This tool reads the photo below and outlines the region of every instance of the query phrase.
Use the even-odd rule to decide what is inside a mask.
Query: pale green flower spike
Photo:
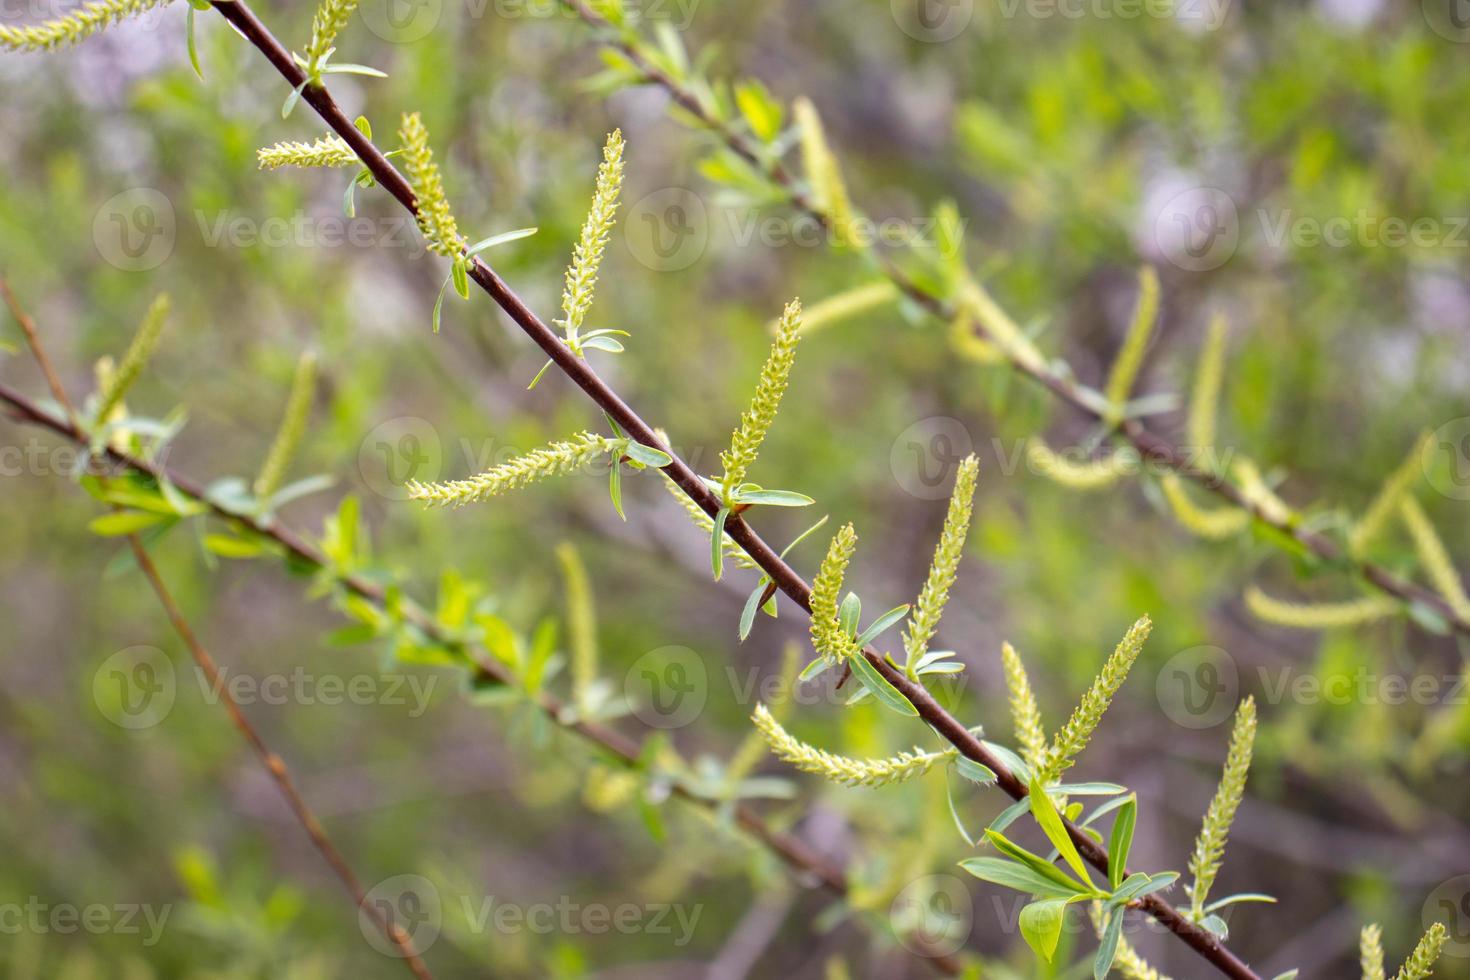
[[[46,51],[81,42],[91,35],[125,19],[142,15],[155,8],[165,6],[170,0],[101,0],[86,4],[80,9],[65,16],[30,27],[0,26],[0,48],[16,51]]]
[[[1384,483],[1378,494],[1360,519],[1356,522],[1349,535],[1349,552],[1355,556],[1360,556],[1381,533],[1396,510],[1399,504],[1421,472],[1421,457],[1433,436],[1430,432],[1423,432],[1409,455]]]
[[[559,322],[564,328],[568,344],[579,353],[578,334],[593,301],[598,272],[615,219],[620,190],[624,175],[624,143],[620,130],[614,130],[607,138],[597,176],[593,201],[584,221],[571,263],[565,273],[565,283],[562,301],[564,316]]]
[[[575,547],[564,541],[556,546],[556,556],[560,565],[566,591],[568,636],[571,655],[570,671],[574,703],[581,717],[585,717],[589,704],[588,694],[597,678],[599,657],[597,643],[596,613],[586,569]]]
[[[1320,630],[1361,625],[1395,614],[1401,608],[1396,600],[1383,596],[1371,596],[1339,602],[1304,604],[1274,598],[1253,585],[1244,590],[1244,598],[1247,608],[1259,619],[1276,625],[1304,629]]]
[[[441,176],[428,143],[428,134],[418,112],[403,114],[399,135],[402,144],[406,171],[416,198],[418,224],[432,251],[447,257],[457,257],[465,248],[466,241],[459,233],[445,194]]]
[[[1038,774],[1038,782],[1045,784],[1053,782],[1073,763],[1074,757],[1084,749],[1116,692],[1126,678],[1151,630],[1151,620],[1145,615],[1134,623],[1117,646],[1067,722],[1055,737],[1047,755],[1046,763]]]
[[[1194,881],[1189,891],[1194,919],[1199,920],[1205,916],[1205,902],[1221,865],[1230,829],[1243,796],[1251,760],[1257,724],[1256,708],[1252,697],[1246,697],[1237,709],[1221,781],[1204,817],[1189,865]]]
[[[323,0],[313,18],[312,35],[305,52],[309,72],[320,66],[329,55],[339,34],[346,26],[359,4],[359,0]]]
[[[1459,575],[1449,557],[1441,539],[1427,515],[1412,496],[1405,496],[1400,505],[1400,515],[1413,540],[1417,554],[1430,580],[1455,613],[1462,618],[1470,619],[1470,604]]]
[[[819,115],[809,99],[801,97],[793,105],[794,118],[800,133],[802,156],[806,180],[811,188],[815,210],[825,217],[828,222],[837,245],[855,245],[859,241],[854,229],[854,215],[852,205],[838,164],[828,145]]]
[[[1139,274],[1139,292],[1134,313],[1122,348],[1110,371],[1105,390],[1105,395],[1110,405],[1110,421],[1116,422],[1121,419],[1125,404],[1129,398],[1157,319],[1159,304],[1159,283],[1157,274],[1151,266],[1143,266]]]
[[[896,286],[890,280],[884,279],[848,290],[826,298],[804,310],[800,331],[805,336],[839,322],[865,313],[898,300],[900,295]]]
[[[1360,935],[1360,962],[1363,980],[1386,980],[1385,967],[1385,955],[1382,943],[1381,928],[1375,924],[1369,924],[1362,929]]]
[[[914,678],[914,666],[925,654],[936,630],[956,576],[970,522],[979,466],[978,458],[971,454],[960,463],[939,541],[924,585],[916,601],[904,639],[908,673]]]
[[[1438,959],[1447,936],[1447,931],[1443,923],[1435,922],[1422,936],[1411,955],[1396,975],[1395,980],[1425,980],[1432,975],[1434,964]]]
[[[288,166],[307,168],[360,166],[360,160],[346,141],[335,135],[327,135],[309,143],[294,141],[285,141],[257,150],[259,168],[272,170]]]
[[[936,763],[946,762],[958,754],[954,748],[938,752],[923,752],[916,748],[911,752],[902,752],[892,758],[877,760],[860,760],[837,755],[804,743],[789,734],[771,714],[764,704],[758,704],[752,716],[752,721],[764,737],[775,755],[805,772],[821,775],[835,782],[849,786],[878,786],[902,782],[925,773]]]
[[[794,298],[785,308],[778,324],[776,336],[760,375],[757,387],[749,407],[742,416],[740,426],[733,435],[730,449],[720,455],[725,472],[722,481],[722,496],[726,502],[730,501],[732,494],[745,480],[748,469],[756,460],[762,444],[778,412],[782,398],[787,388],[801,326],[801,303]]]
[[[834,536],[813,582],[811,598],[811,617],[810,634],[814,648],[822,656],[832,660],[843,660],[853,652],[852,638],[842,629],[839,616],[839,601],[846,570],[855,549],[857,537],[850,523],[841,528]]]
[[[265,502],[276,492],[305,431],[313,400],[316,371],[316,356],[308,350],[298,361],[286,407],[276,436],[253,486],[254,494],[259,501]]]
[[[1223,314],[1216,314],[1210,321],[1203,350],[1196,371],[1187,419],[1187,439],[1190,446],[1200,451],[1213,447],[1215,442],[1219,398],[1223,380],[1225,345],[1227,322]]]
[[[426,501],[432,505],[461,505],[486,499],[549,477],[571,473],[593,462],[618,446],[620,441],[584,431],[565,442],[558,442],[515,458],[469,479],[429,484],[413,481],[405,485],[410,498]]]
[[[1266,483],[1255,463],[1248,458],[1239,457],[1234,460],[1231,468],[1244,497],[1269,522],[1280,524],[1289,524],[1295,520],[1294,512]]]
[[[958,301],[961,312],[966,313],[979,323],[993,342],[1016,364],[1030,371],[1049,371],[1044,357],[1030,339],[983,287],[967,274],[961,285]]]
[[[170,307],[168,294],[160,294],[149,308],[119,365],[110,372],[109,383],[101,392],[94,418],[96,424],[103,424],[110,419],[130,388],[136,381],[157,347]]]
[[[1194,503],[1177,473],[1170,472],[1163,475],[1160,482],[1164,497],[1176,519],[1180,524],[1195,535],[1208,540],[1222,540],[1244,531],[1250,525],[1250,513],[1236,507],[1208,508],[1201,507]]]
[[[1002,644],[1002,659],[1010,706],[1016,737],[1022,749],[1022,756],[1025,762],[1035,770],[1044,764],[1047,752],[1047,738],[1036,699],[1023,664],[1018,654],[1009,642]]]
[[[1027,450],[1028,462],[1033,470],[1061,485],[1076,490],[1087,491],[1106,488],[1116,482],[1123,474],[1123,469],[1114,458],[1079,461],[1074,461],[1054,452],[1039,435],[1028,442]]]

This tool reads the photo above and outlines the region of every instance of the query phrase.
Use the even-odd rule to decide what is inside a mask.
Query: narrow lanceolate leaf
[[[1366,549],[1382,532],[1410,488],[1421,472],[1421,457],[1433,434],[1425,432],[1420,437],[1410,454],[1389,477],[1363,515],[1356,523],[1349,534],[1349,548],[1352,554],[1361,555]]]
[[[1090,879],[1087,867],[1065,827],[1055,805],[1047,793],[1044,786],[1033,779],[1029,787],[1033,815],[1048,839],[1082,882],[1087,883]]]
[[[1247,697],[1241,703],[1237,711],[1221,781],[1204,817],[1189,865],[1194,881],[1190,889],[1193,910],[1197,918],[1203,915],[1207,896],[1220,867],[1231,826],[1243,795],[1250,765],[1257,722],[1253,698]]]
[[[80,42],[95,33],[125,19],[140,16],[155,8],[166,5],[170,0],[102,0],[86,4],[78,10],[62,17],[29,27],[0,25],[0,48],[17,51],[34,51],[51,50]]]
[[[1112,961],[1112,967],[1126,980],[1170,980],[1155,969],[1134,950],[1125,938],[1119,937]],[[1122,910],[1116,910],[1105,924],[1103,903],[1094,901],[1092,908],[1092,920],[1100,940],[1106,940],[1107,925],[1122,921]]]
[[[564,316],[561,321],[570,342],[575,340],[593,301],[598,272],[614,222],[624,171],[624,143],[620,130],[614,130],[608,137],[604,147],[603,160],[598,170],[594,199],[584,221],[571,263],[566,271],[562,303]]]
[[[1038,705],[1027,674],[1017,652],[1008,642],[1002,645],[1002,659],[1010,706],[1016,737],[1021,747],[1024,760],[1034,771],[1044,766],[1047,750],[1047,740]]]
[[[853,245],[858,243],[853,208],[838,164],[828,145],[820,118],[813,104],[807,98],[799,98],[793,105],[795,120],[800,132],[803,164],[807,181],[810,187],[815,208],[827,220],[837,245]]]
[[[347,24],[358,5],[359,0],[322,0],[313,20],[312,35],[305,52],[307,61],[313,69],[318,68],[333,47],[338,36]]]
[[[879,703],[900,714],[908,716],[918,716],[918,709],[898,691],[867,658],[866,654],[854,644],[854,654],[848,661],[852,668],[854,675]]]
[[[972,511],[973,498],[978,476],[978,459],[972,454],[964,459],[959,466],[939,541],[924,585],[916,601],[904,640],[909,667],[925,654],[939,622],[962,557]]]
[[[1225,343],[1227,322],[1223,314],[1217,314],[1210,321],[1204,346],[1197,367],[1189,405],[1186,430],[1189,446],[1199,452],[1214,447],[1220,392],[1223,382]]]
[[[1118,460],[1112,458],[1092,459],[1071,459],[1052,450],[1041,437],[1035,437],[1029,441],[1027,448],[1028,464],[1033,471],[1063,486],[1076,490],[1088,491],[1106,488],[1117,482],[1124,473],[1125,467],[1120,465]]]
[[[1419,560],[1431,582],[1455,613],[1462,618],[1470,619],[1470,599],[1440,537],[1426,513],[1413,497],[1405,496],[1400,505],[1400,516],[1413,540]]]
[[[1151,629],[1151,621],[1146,615],[1135,623],[1120,642],[1064,727],[1057,734],[1049,750],[1040,781],[1047,784],[1059,777],[1064,770],[1072,765],[1074,757],[1085,747],[1116,692],[1126,678]]]
[[[1159,284],[1157,274],[1151,266],[1144,266],[1139,273],[1139,291],[1134,314],[1122,348],[1110,371],[1104,394],[1116,414],[1129,398],[1157,319],[1159,302]]]
[[[786,731],[764,704],[758,704],[751,718],[775,755],[805,772],[821,775],[835,782],[850,786],[877,786],[905,781],[927,772],[934,764],[948,761],[956,755],[955,749],[938,752],[925,752],[915,749],[886,759],[860,760],[834,754],[800,741]]]
[[[596,614],[587,572],[578,552],[571,544],[564,542],[556,546],[556,556],[560,565],[566,594],[566,606],[571,659],[570,670],[574,702],[580,710],[588,707],[587,695],[597,677],[598,661]]]
[[[489,498],[549,477],[571,473],[591,464],[617,447],[617,440],[584,432],[567,441],[555,443],[515,458],[474,477],[464,480],[427,484],[412,480],[406,487],[411,499],[419,499],[435,505],[460,505]]]
[[[1222,540],[1242,532],[1250,525],[1250,515],[1247,511],[1234,507],[1207,508],[1199,506],[1191,499],[1179,475],[1170,471],[1161,477],[1160,484],[1167,504],[1180,524],[1191,533],[1208,540]]]
[[[839,530],[832,540],[827,553],[814,580],[811,598],[812,612],[810,630],[814,649],[824,657],[836,660],[846,659],[852,651],[852,639],[842,628],[839,613],[839,599],[847,567],[855,548],[857,536],[849,523]]]
[[[1244,598],[1247,608],[1256,616],[1266,622],[1294,628],[1321,630],[1360,625],[1395,614],[1401,609],[1398,602],[1386,596],[1367,596],[1360,599],[1338,602],[1308,604],[1291,602],[1272,597],[1253,585],[1244,590]]]
[[[440,172],[428,143],[428,133],[418,112],[403,114],[399,131],[405,169],[416,198],[416,217],[418,225],[433,252],[449,257],[455,257],[465,248],[465,240],[460,234],[446,197]]]
[[[1447,936],[1447,930],[1443,924],[1436,922],[1422,936],[1411,955],[1396,975],[1395,980],[1424,980],[1431,976],[1434,964],[1438,959]]]
[[[1110,834],[1108,852],[1110,886],[1114,889],[1118,888],[1124,879],[1127,861],[1130,855],[1133,836],[1136,824],[1137,810],[1136,798],[1130,796],[1119,809]]]
[[[755,462],[762,444],[775,419],[788,384],[797,346],[801,321],[800,300],[792,300],[785,308],[778,324],[776,336],[760,375],[755,393],[733,436],[730,449],[721,454],[724,473],[721,483],[723,495],[728,500],[733,491],[744,482],[749,468]]]
[[[254,484],[253,490],[258,500],[265,502],[276,492],[305,431],[311,408],[315,382],[316,357],[309,350],[299,359],[285,410],[276,436]]]
[[[1382,943],[1382,936],[1380,927],[1374,923],[1363,927],[1360,936],[1360,963],[1363,980],[1386,980],[1385,969],[1385,955]]]
[[[109,421],[127,393],[139,376],[156,349],[170,309],[169,296],[161,293],[154,301],[145,315],[122,360],[110,374],[110,381],[100,394],[94,419],[99,426]]]
[[[307,143],[295,141],[284,141],[259,149],[256,154],[261,169],[277,169],[288,166],[307,168],[360,166],[359,158],[346,141],[335,135],[329,135]]]

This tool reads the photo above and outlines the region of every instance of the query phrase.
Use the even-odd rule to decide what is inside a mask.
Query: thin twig
[[[694,470],[661,441],[652,427],[600,378],[587,361],[577,356],[486,263],[477,256],[469,261],[469,275],[554,363],[632,438],[671,455],[671,462],[664,470],[679,488],[713,518],[719,513],[721,503]],[[1015,800],[1026,798],[1029,789],[964,725],[945,710],[923,685],[914,681],[870,646],[860,653],[914,706],[920,717],[964,755],[996,772],[998,785]],[[408,210],[417,215],[415,194],[401,173],[353,123],[325,88],[306,84],[302,98],[352,148],[380,185]],[[1259,976],[1211,933],[1192,922],[1154,893],[1137,902],[1139,907],[1168,928],[1226,975],[1239,980],[1260,980]],[[792,601],[810,614],[810,586],[738,515],[729,515],[725,531]],[[288,52],[242,0],[213,0],[213,7],[271,62],[291,87],[302,86],[308,79]],[[1106,850],[1072,822],[1066,821],[1066,829],[1084,857],[1105,874],[1109,863]]]
[[[1470,639],[1470,620],[1435,592],[1399,576],[1373,562],[1354,557],[1329,538],[1268,511],[1219,474],[1191,463],[1187,452],[1147,428],[1139,419],[1126,419],[1117,428],[1122,437],[1138,451],[1144,461],[1156,463],[1202,487],[1303,546],[1323,562],[1346,568],[1380,591],[1407,603],[1419,603],[1433,609],[1457,632]],[[781,161],[761,152],[749,138],[715,117],[695,94],[648,60],[640,50],[607,32],[598,42],[621,53],[641,72],[645,80],[664,89],[680,107],[695,117],[742,159],[764,173],[785,192],[791,205],[828,228],[831,221]],[[1094,401],[1084,398],[1071,373],[1017,360],[1000,344],[995,345],[1010,367],[1048,390],[1054,397],[1098,423],[1110,423]],[[902,292],[942,322],[951,323],[960,311],[950,302],[904,273],[886,254],[872,252],[886,277]],[[617,29],[582,0],[565,0],[583,22],[608,32]],[[991,340],[984,325],[972,316],[971,321],[976,333]]]

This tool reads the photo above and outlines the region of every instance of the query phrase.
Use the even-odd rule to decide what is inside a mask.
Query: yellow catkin
[[[1028,465],[1037,473],[1069,489],[1087,491],[1103,489],[1117,482],[1123,474],[1124,468],[1116,458],[1090,459],[1083,461],[1074,461],[1051,449],[1041,437],[1034,437],[1028,442],[1027,451]]]
[[[857,537],[850,523],[841,528],[834,537],[814,579],[810,601],[811,609],[810,634],[814,648],[820,655],[832,659],[844,659],[852,652],[853,644],[850,637],[842,630],[838,614],[845,571],[855,549]]]
[[[1380,926],[1373,924],[1369,924],[1363,928],[1360,934],[1360,966],[1363,980],[1386,980],[1385,971],[1385,957]]]
[[[1022,758],[1034,769],[1045,764],[1047,749],[1047,739],[1038,704],[1026,671],[1018,653],[1010,643],[1002,644],[1002,659],[1010,707],[1016,738],[1022,749]]]
[[[115,369],[109,372],[109,383],[100,392],[95,418],[99,425],[112,418],[114,412],[138,378],[157,347],[170,309],[170,302],[167,294],[160,294],[150,306],[121,361]]]
[[[1459,575],[1450,559],[1442,541],[1424,510],[1412,496],[1407,496],[1400,502],[1400,515],[1413,540],[1419,559],[1432,583],[1457,616],[1463,619],[1470,619],[1470,603]]]
[[[1408,456],[1383,484],[1374,500],[1353,527],[1349,535],[1349,551],[1356,556],[1360,556],[1385,528],[1389,520],[1397,510],[1399,504],[1421,472],[1421,457],[1432,435],[1426,431],[1421,436]]]
[[[323,0],[315,14],[312,27],[312,35],[306,49],[306,60],[313,69],[319,68],[333,47],[337,37],[346,26],[359,4],[359,0]]]
[[[823,776],[835,782],[850,786],[878,786],[905,781],[925,773],[937,762],[947,762],[957,754],[954,749],[937,752],[924,752],[916,749],[882,760],[860,760],[837,755],[804,743],[789,734],[771,714],[764,704],[758,704],[751,718],[775,755],[803,771]]]
[[[824,217],[831,229],[836,245],[843,246],[859,244],[852,205],[838,164],[828,145],[819,115],[810,100],[804,97],[797,99],[793,105],[793,112],[800,136],[805,175],[813,196],[815,209]]]
[[[1222,863],[1230,829],[1243,796],[1251,762],[1257,723],[1256,708],[1252,697],[1246,697],[1237,710],[1221,780],[1205,814],[1189,865],[1194,881],[1190,891],[1193,911],[1198,918],[1204,916],[1204,904]]]
[[[399,132],[407,175],[416,198],[416,220],[432,251],[447,257],[454,257],[463,252],[466,242],[459,232],[444,190],[442,178],[428,141],[428,133],[418,112],[403,114]]]
[[[307,143],[295,141],[284,141],[257,150],[258,163],[261,169],[277,169],[288,166],[305,168],[324,167],[347,167],[361,164],[358,157],[345,140],[335,135],[328,135]]]
[[[67,15],[35,26],[23,27],[0,25],[0,48],[18,51],[46,51],[81,42],[93,34],[122,20],[143,15],[153,9],[166,5],[170,0],[103,0],[85,4],[82,8]]]
[[[607,138],[597,176],[594,199],[584,220],[571,263],[565,273],[562,324],[570,340],[575,340],[593,301],[598,272],[610,234],[614,226],[619,195],[624,175],[624,143],[620,130],[614,130]]]
[[[1150,266],[1140,268],[1138,280],[1138,295],[1134,313],[1122,347],[1110,371],[1105,390],[1105,395],[1111,407],[1112,421],[1121,418],[1124,406],[1133,388],[1157,320],[1159,304],[1159,282],[1156,271]]]
[[[1152,627],[1150,617],[1144,616],[1135,622],[1119,643],[1065,725],[1056,735],[1047,753],[1046,764],[1038,769],[1038,781],[1045,784],[1055,781],[1073,763],[1075,756],[1085,748],[1103,715],[1137,659]]]
[[[744,481],[749,468],[755,461],[765,438],[776,417],[789,380],[800,335],[802,313],[800,301],[795,299],[786,305],[778,325],[777,333],[759,377],[757,388],[737,430],[733,434],[731,448],[720,455],[724,470],[722,482],[723,495],[727,498]]]
[[[1255,463],[1245,457],[1238,457],[1233,463],[1231,469],[1244,497],[1267,522],[1283,526],[1294,521],[1294,512],[1267,484]]]
[[[439,483],[409,482],[406,487],[410,498],[424,501],[432,505],[461,505],[489,498],[549,477],[572,473],[592,463],[618,446],[617,440],[584,432],[567,441],[555,443],[520,456],[469,479]]]
[[[286,407],[278,431],[254,484],[254,493],[259,500],[265,501],[277,490],[305,432],[311,409],[315,386],[316,356],[308,350],[298,361]]]
[[[664,486],[690,517],[691,521],[707,535],[713,534],[713,519],[700,508],[674,481],[665,470],[661,469],[657,471],[663,479]],[[756,563],[726,534],[722,539],[725,560],[734,562],[736,567],[748,569],[757,567]],[[667,440],[660,435],[661,440],[667,445]]]
[[[1393,598],[1372,596],[1340,602],[1304,604],[1274,598],[1253,585],[1245,589],[1244,598],[1247,608],[1261,620],[1277,625],[1295,628],[1320,630],[1360,625],[1395,614],[1400,606]]]
[[[1225,345],[1227,322],[1223,314],[1216,314],[1210,321],[1203,349],[1197,366],[1187,419],[1186,432],[1190,447],[1201,452],[1214,446],[1220,394],[1223,380]]]
[[[970,522],[979,466],[978,459],[972,454],[963,460],[958,468],[943,527],[925,583],[918,595],[903,640],[909,663],[912,664],[925,654],[936,630],[958,570]]]
[[[1404,964],[1396,975],[1395,980],[1424,980],[1431,976],[1434,964],[1438,959],[1447,936],[1447,929],[1442,923],[1434,922],[1420,939],[1408,960]]]
[[[899,296],[897,288],[891,281],[885,279],[849,290],[826,298],[804,310],[800,330],[804,336],[849,318],[857,316],[896,301]],[[779,330],[780,320],[773,323],[773,330]]]
[[[989,340],[999,347],[1011,362],[1031,372],[1044,372],[1048,370],[1045,359],[1039,350],[1005,311],[980,284],[967,277],[961,285],[959,304],[961,311],[968,311],[979,324]]]
[[[1213,508],[1204,508],[1195,504],[1184,487],[1182,478],[1171,472],[1163,475],[1160,482],[1164,497],[1177,521],[1190,532],[1209,540],[1220,540],[1236,535],[1249,527],[1250,513],[1235,507]]]
[[[588,706],[588,696],[597,678],[598,660],[596,613],[591,587],[584,563],[574,546],[565,541],[557,545],[555,552],[562,574],[566,595],[566,610],[571,661],[570,670],[574,702],[583,712]]]

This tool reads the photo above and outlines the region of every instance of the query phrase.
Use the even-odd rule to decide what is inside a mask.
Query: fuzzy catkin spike
[[[1074,758],[1087,744],[1115,694],[1126,678],[1151,630],[1151,620],[1145,616],[1135,622],[1119,643],[1067,722],[1055,737],[1047,755],[1046,763],[1037,775],[1043,784],[1055,781],[1073,762]]]
[[[823,776],[835,782],[849,786],[878,786],[902,782],[925,773],[937,762],[947,761],[958,753],[954,748],[939,752],[924,752],[916,749],[882,760],[860,760],[837,755],[804,743],[789,734],[771,714],[764,704],[758,704],[751,718],[775,755],[803,771]]]
[[[299,359],[285,410],[278,431],[254,484],[253,490],[257,500],[266,501],[276,492],[305,431],[312,405],[316,373],[316,358],[314,352],[306,351]]]
[[[412,480],[406,487],[410,498],[425,501],[432,505],[461,505],[486,499],[549,477],[571,473],[589,464],[616,448],[619,441],[584,431],[567,441],[558,442],[515,458],[469,479],[427,484]]]
[[[1239,457],[1232,462],[1231,469],[1247,502],[1267,521],[1276,524],[1290,524],[1295,516],[1292,510],[1267,484],[1258,467],[1251,459]]]
[[[793,105],[793,114],[799,131],[805,177],[812,190],[815,208],[828,222],[838,246],[857,245],[858,239],[854,229],[854,213],[838,163],[827,142],[819,114],[810,100],[804,97],[796,100]]]
[[[1023,758],[1034,770],[1044,765],[1047,753],[1047,739],[1039,708],[1026,671],[1018,654],[1010,642],[1002,644],[1002,659],[1011,712],[1017,741],[1021,745]]]
[[[598,272],[614,222],[624,171],[624,143],[620,130],[614,130],[607,138],[597,176],[593,201],[584,221],[571,263],[565,273],[565,283],[562,302],[564,316],[561,322],[569,340],[575,340],[593,301]]]
[[[899,290],[890,280],[884,279],[830,296],[805,309],[800,329],[803,335],[807,335],[845,319],[850,318],[895,301],[899,298]],[[773,327],[779,328],[778,320]]]
[[[0,48],[16,51],[46,51],[81,42],[93,34],[125,19],[140,16],[155,8],[164,6],[171,0],[102,0],[85,4],[80,10],[35,26],[23,27],[0,25]]]
[[[1360,963],[1362,974],[1362,980],[1386,980],[1385,967],[1385,955],[1382,943],[1381,928],[1376,924],[1369,924],[1362,929],[1360,935]]]
[[[1253,585],[1244,590],[1244,599],[1247,607],[1257,618],[1272,624],[1294,628],[1320,630],[1360,625],[1395,614],[1400,609],[1398,601],[1385,596],[1368,596],[1361,599],[1327,603],[1302,604],[1274,598]]]
[[[335,135],[328,135],[307,143],[296,141],[283,141],[257,150],[259,168],[272,170],[290,166],[306,168],[323,167],[346,167],[360,164],[359,158],[346,141]]]
[[[1029,370],[1038,371],[1046,369],[1046,360],[1040,351],[1008,314],[979,283],[968,277],[961,283],[959,303],[961,310],[968,312],[981,327],[989,339],[997,345],[1012,362]]]
[[[157,347],[170,309],[170,301],[167,294],[160,294],[150,306],[120,363],[111,373],[110,382],[100,395],[95,420],[99,425],[109,419],[139,376]]]
[[[313,19],[312,34],[305,51],[306,59],[312,70],[319,68],[334,45],[337,37],[345,27],[358,6],[360,0],[322,0]]]
[[[1204,450],[1214,446],[1220,393],[1223,379],[1225,346],[1227,322],[1223,314],[1216,314],[1210,321],[1204,346],[1199,361],[1190,400],[1186,430],[1190,446],[1197,450]]]
[[[1430,580],[1457,616],[1470,620],[1470,603],[1459,575],[1450,559],[1442,541],[1424,510],[1412,496],[1405,496],[1400,505],[1400,515],[1413,540],[1418,557]]]
[[[1395,980],[1425,980],[1433,973],[1433,967],[1439,956],[1447,936],[1447,930],[1442,923],[1436,922],[1429,927],[1417,944],[1413,952],[1396,975]]]
[[[555,553],[561,569],[566,594],[568,633],[571,656],[570,670],[574,702],[580,710],[587,707],[588,695],[597,677],[599,659],[596,635],[596,612],[586,569],[575,547],[569,543],[563,542],[556,546]]]
[[[432,251],[447,257],[455,257],[464,250],[466,242],[459,232],[445,194],[441,175],[428,142],[428,133],[418,112],[403,114],[399,133],[407,174],[416,198],[416,220]]]
[[[1375,498],[1350,532],[1348,541],[1350,553],[1358,557],[1380,535],[1421,471],[1420,460],[1432,437],[1432,433],[1424,432],[1419,438],[1410,454],[1386,480]]]
[[[924,585],[916,600],[903,642],[910,666],[925,654],[939,622],[962,557],[971,516],[979,466],[978,458],[973,453],[960,462],[939,541]]]
[[[1257,722],[1256,710],[1253,698],[1248,696],[1239,705],[1235,718],[1222,778],[1205,814],[1189,865],[1194,881],[1190,891],[1195,917],[1203,916],[1205,901],[1221,865],[1231,826],[1243,795],[1251,761]]]
[[[1159,300],[1159,282],[1157,274],[1151,266],[1143,266],[1139,273],[1139,291],[1134,313],[1122,348],[1110,371],[1104,394],[1111,406],[1111,414],[1119,418],[1133,388],[1158,316]]]
[[[749,468],[757,459],[762,444],[775,419],[788,384],[795,357],[795,350],[800,338],[801,303],[794,298],[785,308],[778,324],[776,336],[760,375],[757,387],[749,407],[742,416],[739,428],[734,432],[730,449],[720,455],[724,470],[722,488],[725,499],[744,481]]]
[[[1228,507],[1210,509],[1198,506],[1190,497],[1177,473],[1170,472],[1163,475],[1160,482],[1164,497],[1177,521],[1191,533],[1208,540],[1222,540],[1244,531],[1250,524],[1250,514],[1238,508]]]
[[[845,659],[852,652],[853,644],[851,639],[842,629],[838,614],[840,597],[846,570],[855,548],[857,537],[851,524],[846,524],[835,534],[813,582],[811,597],[811,621],[810,630],[813,646],[820,655],[835,660]]]
[[[1087,491],[1105,488],[1116,482],[1123,475],[1123,468],[1112,458],[1090,460],[1079,462],[1068,459],[1065,455],[1056,453],[1039,437],[1034,437],[1027,445],[1028,462],[1034,471],[1070,489]]]

